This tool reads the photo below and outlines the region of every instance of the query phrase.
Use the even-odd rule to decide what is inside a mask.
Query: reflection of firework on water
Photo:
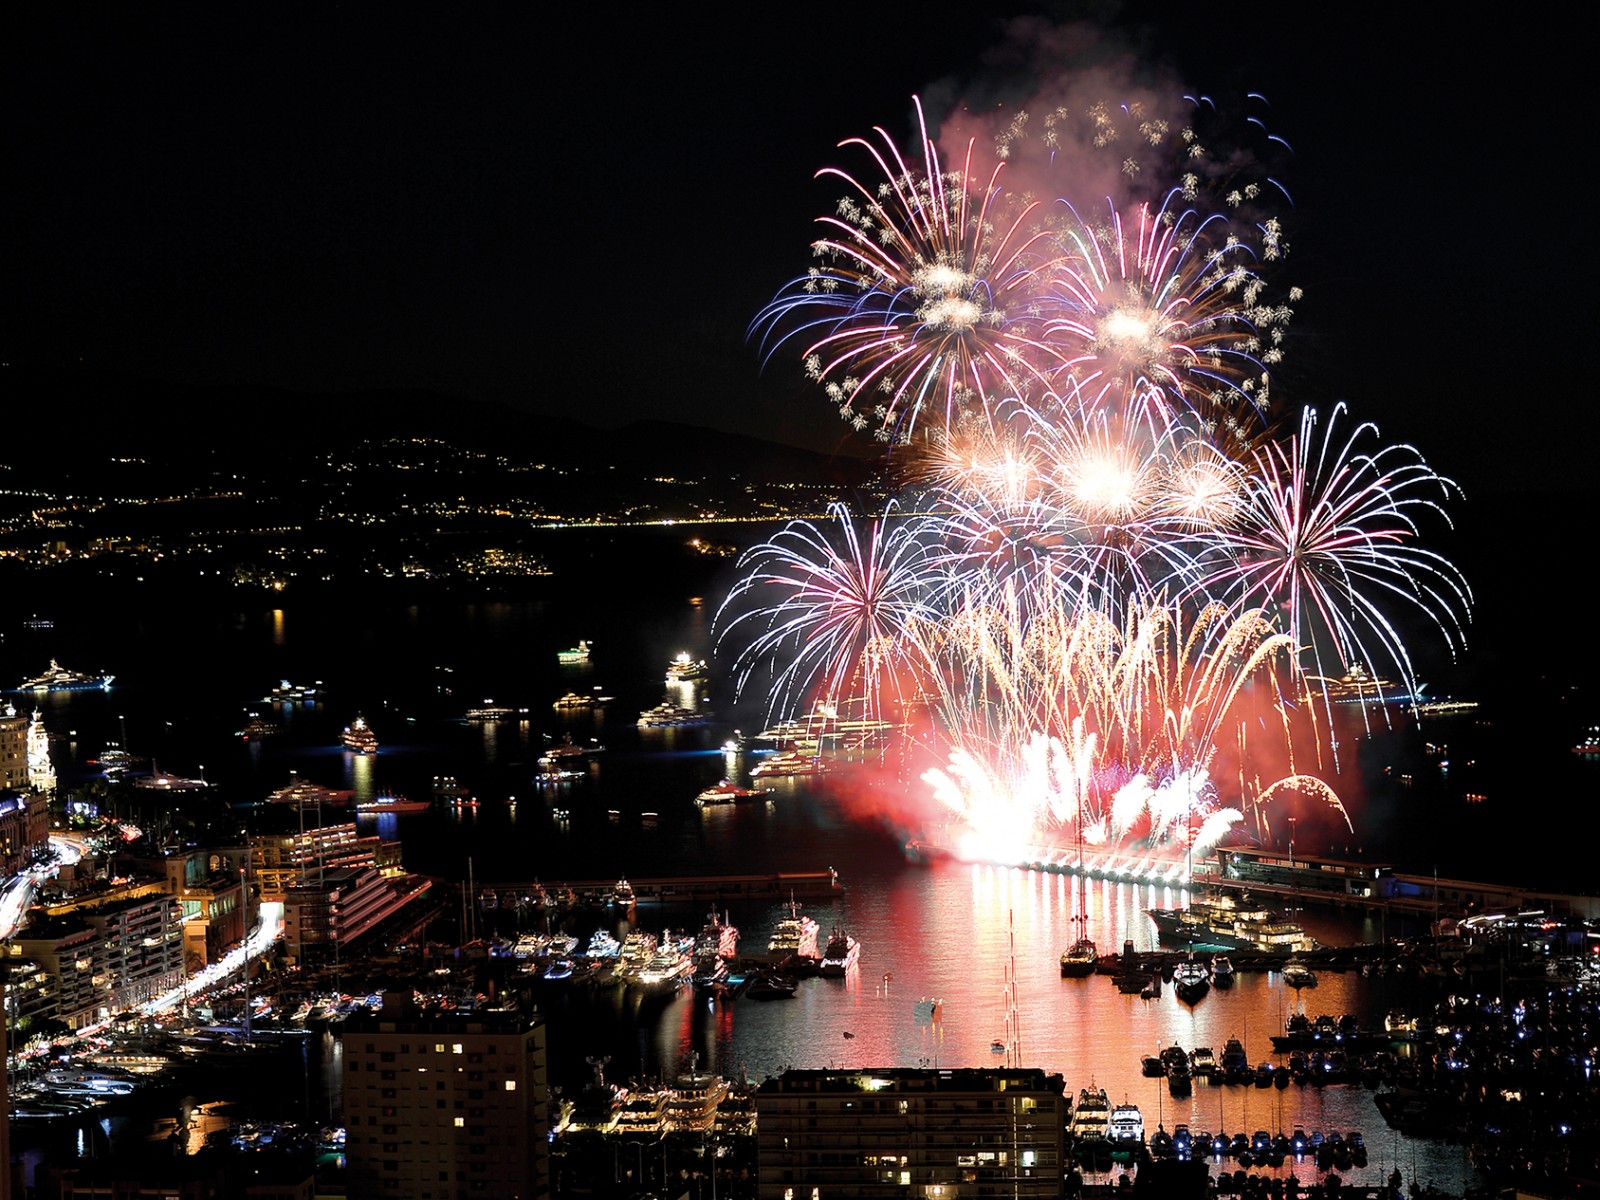
[[[754,325],[769,346],[794,340],[843,416],[893,444],[907,504],[859,527],[839,508],[828,528],[798,521],[745,557],[745,573],[717,617],[742,690],[764,683],[774,713],[816,703],[922,715],[885,764],[926,785],[972,855],[1014,862],[1072,842],[1113,858],[1174,847],[1201,852],[1278,796],[1318,799],[1349,821],[1337,795],[1294,765],[1301,737],[1319,751],[1331,725],[1331,696],[1302,704],[1317,676],[1392,663],[1414,691],[1414,668],[1392,608],[1422,612],[1456,649],[1471,597],[1457,570],[1420,544],[1420,523],[1454,492],[1410,447],[1377,447],[1371,424],[1336,439],[1341,405],[1320,432],[1308,411],[1297,435],[1276,441],[1268,414],[1269,369],[1281,358],[1290,309],[1272,300],[1265,272],[1286,254],[1286,236],[1268,205],[1288,199],[1271,171],[1288,147],[1253,116],[1254,147],[1217,140],[1211,102],[1191,96],[1169,106],[1149,94],[1122,105],[1050,103],[1038,124],[1019,114],[997,132],[984,114],[953,117],[955,155],[940,155],[918,108],[919,151],[908,160],[886,133],[842,144],[873,160],[875,184],[828,168],[849,190],[814,247],[820,264],[766,307]],[[1096,190],[1063,195],[1059,181]]]

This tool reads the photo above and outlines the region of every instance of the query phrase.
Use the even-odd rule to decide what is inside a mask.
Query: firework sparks
[[[1327,783],[1294,769],[1296,729],[1318,722],[1301,700],[1327,675],[1391,664],[1414,690],[1414,666],[1394,610],[1420,613],[1456,648],[1472,601],[1464,579],[1420,540],[1421,525],[1455,493],[1409,446],[1382,447],[1370,423],[1343,434],[1341,404],[1324,423],[1307,411],[1296,434],[1277,439],[1269,413],[1270,371],[1282,357],[1291,309],[1270,299],[1267,272],[1287,254],[1288,238],[1268,202],[1287,197],[1270,166],[1288,147],[1253,116],[1260,154],[1217,140],[1212,101],[1192,96],[1170,109],[1148,96],[1122,104],[1055,105],[1034,125],[1020,112],[992,139],[974,116],[943,156],[918,104],[916,153],[907,158],[883,130],[841,144],[873,162],[875,183],[827,168],[847,193],[813,245],[819,263],[765,307],[753,326],[769,349],[794,340],[842,417],[894,445],[907,503],[859,526],[840,507],[827,527],[799,521],[753,550],[717,620],[741,690],[764,681],[772,712],[822,702],[924,713],[900,759],[960,828],[963,854],[1018,863],[1067,838],[1109,853],[1204,852],[1279,795],[1316,798],[1350,820]],[[1098,155],[1119,185],[1104,208],[1036,199],[1061,162],[1092,168]],[[1262,761],[1286,761],[1290,774],[1262,790]],[[1225,751],[1238,779],[1224,789],[1214,768]]]

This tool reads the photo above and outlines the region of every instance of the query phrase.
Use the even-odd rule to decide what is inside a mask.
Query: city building
[[[0,711],[0,791],[23,791],[29,789],[28,738],[28,719],[18,715],[14,706],[8,703]]]
[[[182,914],[173,896],[158,894],[116,899],[90,907],[85,903],[32,918],[22,933],[10,940],[10,954],[37,964],[50,977],[55,998],[54,1017],[78,1030],[184,983],[183,925]]]
[[[351,1200],[396,1196],[411,1200],[532,1200],[548,1196],[550,1126],[546,1028],[542,1020],[511,1009],[467,1012],[417,1011],[409,993],[388,993],[380,1012],[348,1021],[343,1038],[347,1184]]]
[[[323,965],[340,953],[348,956],[357,943],[430,889],[430,881],[415,875],[389,876],[372,867],[335,869],[319,873],[319,878],[305,884],[291,886],[285,890],[285,951],[300,964]]]
[[[899,1068],[878,1070],[790,1070],[763,1083],[756,1094],[761,1200],[833,1200],[840,1197],[919,1197],[930,1200],[991,1196],[1058,1197],[1062,1191],[1069,1106],[1062,1076],[1031,1068],[952,1069]]]
[[[390,875],[401,872],[401,843],[385,841],[374,835],[361,836],[354,821],[310,829],[303,832],[264,836],[253,841],[250,850],[250,883],[258,884],[262,899],[284,900],[287,888],[317,882],[319,875],[329,870],[348,867],[371,867]]]

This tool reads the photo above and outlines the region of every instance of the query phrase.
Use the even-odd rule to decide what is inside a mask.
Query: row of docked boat
[[[1111,1107],[1103,1089],[1083,1089],[1075,1106],[1071,1124],[1072,1154],[1076,1162],[1090,1169],[1107,1169],[1115,1161],[1128,1162],[1144,1157],[1186,1160],[1210,1159],[1217,1162],[1230,1158],[1243,1167],[1258,1165],[1278,1167],[1290,1159],[1300,1162],[1312,1159],[1320,1170],[1366,1167],[1368,1159],[1363,1133],[1357,1131],[1324,1133],[1319,1130],[1308,1133],[1298,1124],[1289,1134],[1258,1130],[1253,1134],[1200,1131],[1192,1132],[1186,1123],[1178,1123],[1170,1134],[1162,1125],[1146,1141],[1143,1115],[1137,1105],[1126,1103]]]

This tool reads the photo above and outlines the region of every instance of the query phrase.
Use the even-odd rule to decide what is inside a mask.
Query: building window
[[[516,1090],[517,1084],[515,1080],[508,1079],[504,1083],[504,1091],[511,1092]]]
[[[461,1128],[465,1126],[465,1117],[458,1116],[454,1118],[453,1124],[457,1128]]]

